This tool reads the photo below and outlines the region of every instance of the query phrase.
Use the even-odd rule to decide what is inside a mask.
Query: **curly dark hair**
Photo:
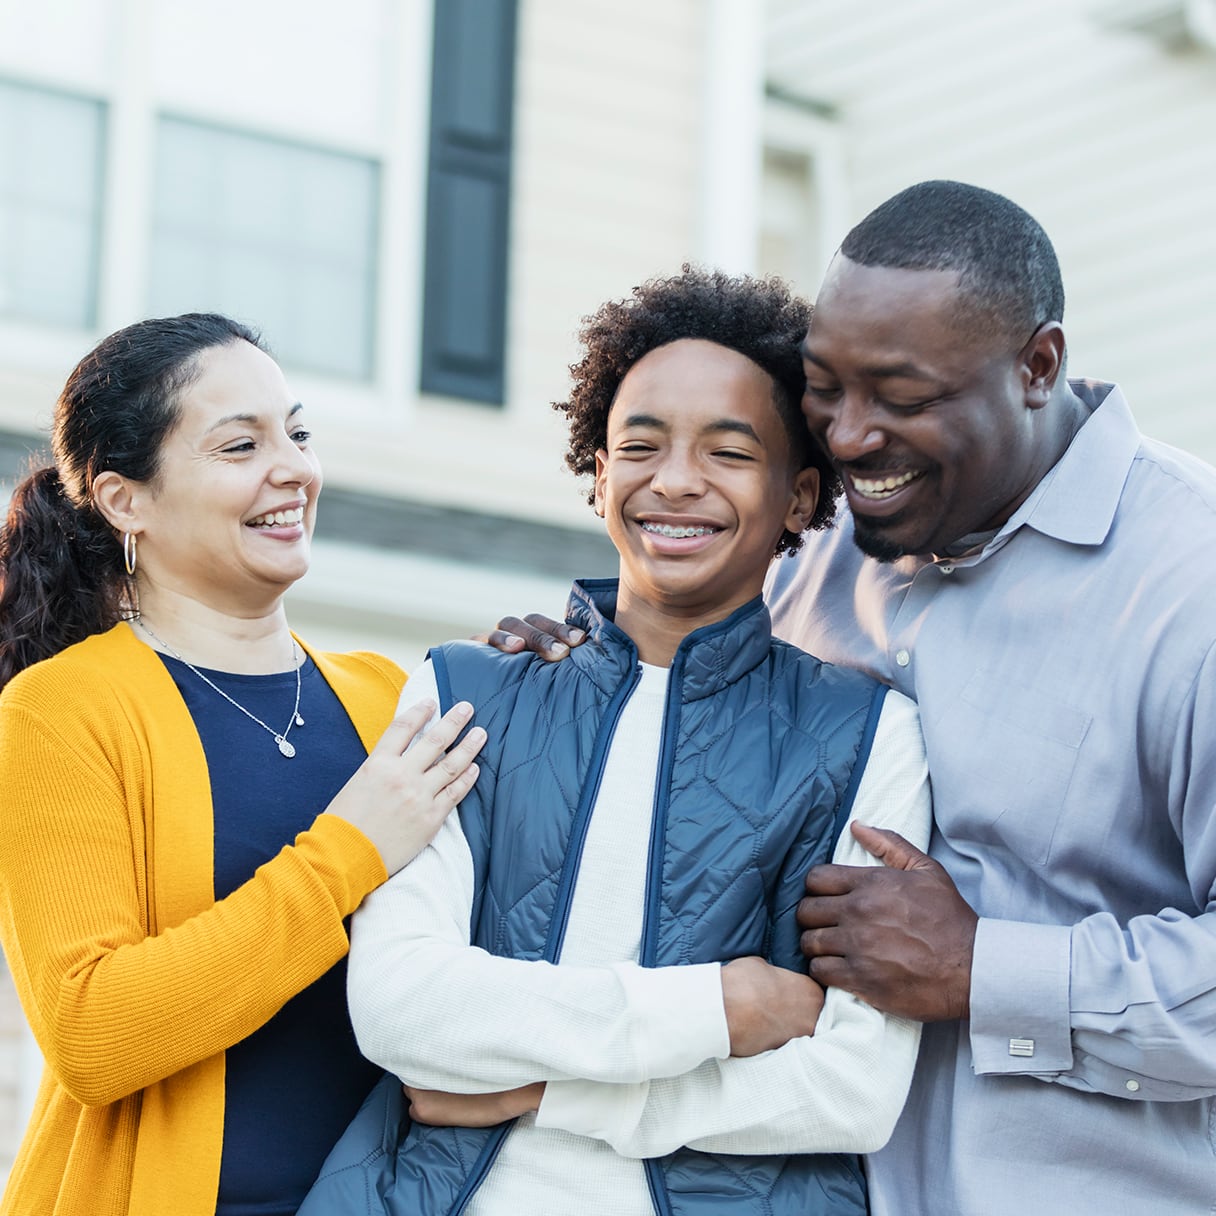
[[[571,431],[565,463],[576,474],[594,476],[596,451],[606,448],[608,416],[623,378],[636,362],[655,349],[681,339],[705,339],[747,356],[773,380],[773,402],[786,428],[796,469],[814,467],[820,474],[820,495],[809,528],[822,529],[830,524],[841,485],[834,466],[808,433],[800,410],[804,379],[799,349],[811,315],[811,304],[792,295],[784,281],[774,277],[733,276],[684,264],[681,275],[653,279],[635,288],[628,299],[608,302],[584,321],[579,336],[585,354],[570,369],[574,384],[568,401],[555,402],[553,408],[565,414]],[[777,545],[776,554],[792,553],[802,546],[802,536],[785,530]]]

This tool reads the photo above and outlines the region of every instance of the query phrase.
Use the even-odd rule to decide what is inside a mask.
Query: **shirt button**
[[[1133,1079],[1126,1080],[1125,1087],[1128,1092],[1134,1093],[1140,1091],[1140,1083]]]
[[[898,666],[905,667],[909,665],[911,656],[909,650],[900,648],[895,655],[895,661]]]
[[[952,574],[955,568],[952,564],[946,563],[942,563],[938,568],[943,575],[947,575]]]

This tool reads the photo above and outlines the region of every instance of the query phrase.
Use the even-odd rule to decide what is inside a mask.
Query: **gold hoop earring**
[[[136,572],[137,562],[136,535],[129,531],[124,533],[122,541],[124,565],[127,575],[134,576]]]

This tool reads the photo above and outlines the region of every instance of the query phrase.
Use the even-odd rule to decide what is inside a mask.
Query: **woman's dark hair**
[[[820,495],[809,528],[820,529],[830,524],[842,485],[832,464],[808,433],[800,408],[805,382],[799,348],[807,329],[812,307],[776,278],[758,279],[685,266],[679,276],[653,279],[635,288],[628,299],[607,303],[584,320],[579,336],[585,354],[570,369],[574,384],[569,400],[554,403],[554,408],[566,415],[570,430],[566,464],[576,475],[595,475],[595,453],[606,447],[608,415],[624,376],[643,356],[660,347],[681,339],[704,339],[732,349],[758,365],[773,381],[773,403],[786,428],[795,469],[815,468],[820,474]],[[802,546],[802,536],[785,530],[775,553],[792,553]]]
[[[202,352],[241,340],[263,348],[258,334],[243,325],[219,314],[196,313],[138,322],[104,338],[72,371],[56,404],[52,435],[53,464],[35,470],[15,488],[0,535],[0,688],[24,668],[116,623],[129,611],[133,600],[131,582],[125,571],[120,539],[92,503],[92,488],[97,475],[110,470],[136,481],[149,482],[157,476],[163,442],[178,420],[181,394],[200,374]]]

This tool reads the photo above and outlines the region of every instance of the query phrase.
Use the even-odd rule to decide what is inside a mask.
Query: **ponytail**
[[[79,509],[67,498],[55,465],[36,469],[15,488],[0,535],[0,689],[22,669],[116,623],[122,617],[126,586],[120,548],[114,534],[89,503]]]

